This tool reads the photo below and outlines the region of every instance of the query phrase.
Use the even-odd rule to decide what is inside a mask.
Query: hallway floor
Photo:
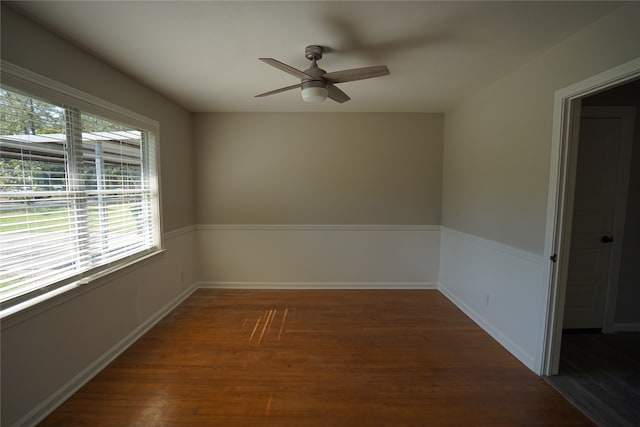
[[[546,378],[549,383],[600,426],[637,427],[640,422],[640,334],[565,333],[563,337],[559,375]]]

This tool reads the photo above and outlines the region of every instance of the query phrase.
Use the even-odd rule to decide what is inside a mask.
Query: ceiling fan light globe
[[[323,102],[327,98],[328,94],[328,90],[324,87],[313,86],[315,87],[310,87],[302,88],[301,92],[303,100],[306,102],[314,103],[315,102]]]

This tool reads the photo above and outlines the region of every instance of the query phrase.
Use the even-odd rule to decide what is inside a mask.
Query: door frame
[[[552,261],[545,263],[543,306],[545,310],[541,327],[541,340],[538,372],[544,375],[554,375],[558,373],[568,265],[568,258],[573,212],[573,199],[577,162],[577,151],[582,98],[623,84],[640,77],[640,58],[631,61],[556,91],[554,99],[554,108],[549,185],[544,255]]]

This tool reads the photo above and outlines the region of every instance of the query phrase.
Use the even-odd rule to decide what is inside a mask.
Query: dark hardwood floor
[[[528,370],[437,291],[308,291],[198,290],[40,424],[44,426],[481,426],[580,426],[593,424],[540,377]]]
[[[619,334],[563,333],[559,375],[547,378],[556,389],[573,402],[601,427],[636,427],[640,425],[640,334]]]

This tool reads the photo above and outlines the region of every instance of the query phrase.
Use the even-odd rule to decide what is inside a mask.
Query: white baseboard
[[[540,354],[542,314],[544,261],[543,256],[451,229],[442,226],[441,240],[440,291],[467,315],[531,370],[538,373],[537,359],[536,355]]]
[[[355,290],[359,289],[364,290],[368,289],[375,290],[377,289],[386,290],[402,289],[406,290],[417,289],[438,289],[438,283],[434,282],[222,282],[211,281],[207,282],[198,282],[197,287],[202,288],[237,289],[284,289],[311,290],[334,289]]]
[[[192,284],[163,308],[148,318],[125,337],[113,346],[100,357],[72,378],[63,386],[34,408],[14,423],[11,427],[35,426],[45,418],[59,406],[72,396],[76,392],[107,366],[148,331],[165,316],[173,310],[196,290],[196,285]]]
[[[532,370],[534,370],[534,366],[535,360],[521,348],[497,329],[484,318],[466,304],[459,298],[447,289],[441,286],[437,289],[467,316],[472,320],[500,344],[524,364]]]
[[[621,322],[619,323],[615,323],[613,328],[614,332],[640,332],[640,323],[637,323]]]

